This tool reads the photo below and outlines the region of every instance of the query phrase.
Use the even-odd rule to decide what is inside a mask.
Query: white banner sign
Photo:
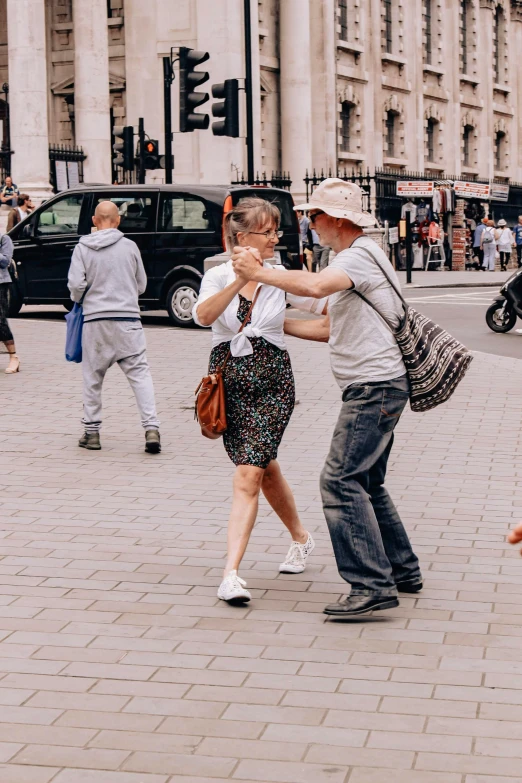
[[[502,201],[507,202],[509,198],[509,185],[505,184],[492,183],[490,189],[490,200]]]
[[[456,198],[481,199],[486,200],[490,198],[490,185],[482,183],[459,181],[458,180],[454,182],[454,189]]]
[[[68,189],[67,167],[65,161],[55,161],[56,179],[56,188],[58,192],[64,191]]]
[[[432,197],[434,192],[434,181],[414,181],[398,180],[396,183],[396,195],[408,198],[411,197]]]
[[[68,182],[69,186],[71,188],[77,187],[80,183],[79,182],[79,169],[78,162],[74,161],[67,161]]]
[[[399,242],[399,231],[398,227],[391,227],[388,231],[388,243],[390,244],[394,244]]]

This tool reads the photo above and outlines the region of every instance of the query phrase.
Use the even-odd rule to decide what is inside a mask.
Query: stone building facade
[[[255,162],[258,172],[288,171],[296,194],[302,194],[306,169],[373,169],[381,167],[475,178],[522,180],[522,70],[516,63],[522,48],[522,0],[251,0]],[[44,192],[48,190],[48,144],[80,144],[87,154],[84,179],[89,182],[111,181],[111,123],[136,125],[144,116],[146,132],[163,146],[163,99],[162,58],[181,45],[209,52],[210,84],[245,75],[243,0],[4,0],[0,5],[0,85],[8,82],[13,175],[20,185]],[[178,79],[173,84],[174,180],[180,182],[229,182],[246,169],[245,139],[217,138],[209,130],[177,134]],[[6,127],[6,103],[0,99],[0,129]],[[162,170],[148,173],[149,181],[161,181]]]

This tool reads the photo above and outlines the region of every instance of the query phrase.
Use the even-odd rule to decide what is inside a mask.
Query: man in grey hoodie
[[[156,412],[153,383],[146,356],[146,341],[140,318],[138,298],[146,289],[147,279],[138,246],[117,229],[120,219],[116,205],[112,201],[98,203],[93,220],[97,232],[82,236],[74,251],[69,271],[68,284],[72,301],[83,303],[84,321],[82,347],[84,416],[82,420],[85,430],[78,446],[92,450],[101,449],[99,433],[101,425],[102,387],[106,371],[116,362],[126,375],[135,395],[145,433],[145,450],[150,453],[161,452],[159,422]]]

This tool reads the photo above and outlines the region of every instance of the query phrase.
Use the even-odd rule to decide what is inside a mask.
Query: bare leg
[[[245,552],[257,515],[260,488],[263,480],[264,469],[248,465],[239,465],[236,469],[233,482],[233,498],[228,527],[228,548],[226,565],[224,571],[224,577],[233,569],[237,571]]]
[[[5,340],[4,343],[9,354],[10,359],[9,364],[7,369],[11,372],[15,372],[18,367],[20,363],[16,351],[14,340]]]
[[[266,499],[272,508],[287,528],[293,540],[302,544],[306,543],[308,537],[308,533],[304,528],[299,518],[294,498],[291,490],[281,471],[279,464],[276,460],[272,460],[266,469],[262,481],[261,488]]]

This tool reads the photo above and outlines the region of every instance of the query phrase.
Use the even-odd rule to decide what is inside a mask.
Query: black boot
[[[158,430],[148,430],[145,434],[145,451],[152,454],[156,454],[161,452],[160,434]]]
[[[415,579],[406,579],[395,583],[399,592],[408,593],[416,593],[421,591],[423,587],[423,583],[421,578]]]
[[[99,433],[85,433],[80,439],[78,445],[83,448],[90,450],[100,450],[101,446]]]

